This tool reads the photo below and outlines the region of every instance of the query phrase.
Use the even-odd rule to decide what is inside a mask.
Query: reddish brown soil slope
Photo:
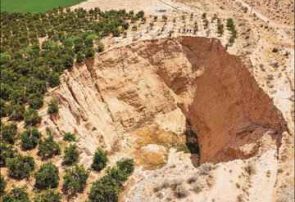
[[[274,138],[280,139],[282,131],[285,130],[285,123],[280,112],[276,109],[271,100],[258,86],[256,82],[247,69],[237,57],[228,54],[218,41],[201,38],[193,38],[187,37],[182,39],[181,43],[186,49],[187,55],[193,66],[205,68],[204,74],[196,79],[196,90],[194,100],[189,109],[188,116],[195,130],[197,131],[201,150],[201,162],[211,161],[212,162],[225,161],[237,158],[245,158],[254,154],[245,154],[239,150],[240,146],[257,141],[265,132],[269,132]]]

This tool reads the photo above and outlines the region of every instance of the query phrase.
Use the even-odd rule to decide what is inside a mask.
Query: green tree
[[[54,141],[54,140],[52,136],[53,135],[49,135],[49,137],[42,141],[42,140],[40,141],[38,149],[38,155],[42,157],[42,159],[46,159],[51,158],[56,155],[59,155],[61,151],[60,152],[60,147],[58,143]]]
[[[95,153],[94,155],[93,162],[91,166],[91,168],[95,170],[96,171],[100,171],[104,168],[105,168],[106,165],[108,160],[107,158],[106,151],[105,153],[102,149],[98,148]]]
[[[23,120],[24,116],[25,108],[23,105],[17,104],[14,104],[7,106],[6,111],[7,109],[7,114],[9,114],[9,119],[13,121],[19,121]]]
[[[43,95],[39,94],[31,94],[30,96],[29,94],[28,102],[29,106],[33,109],[40,109],[43,105]]]
[[[7,162],[7,159],[12,158],[16,156],[16,152],[11,145],[5,144],[7,143],[0,142],[0,167],[5,167]]]
[[[92,184],[90,192],[88,196],[89,202],[117,202],[118,200],[118,196],[120,191],[120,187],[114,183],[112,179],[109,177],[104,177],[100,180],[96,181]]]
[[[55,72],[53,72],[49,74],[48,77],[48,82],[50,87],[53,88],[59,85],[60,83],[59,77],[59,73]]]
[[[25,189],[26,188],[21,188],[15,187],[17,188],[14,188],[7,194],[3,196],[3,202],[30,202],[29,196]]]
[[[47,112],[49,112],[47,113],[51,115],[55,114],[58,114],[59,109],[58,107],[58,103],[56,99],[52,99],[49,103]]]
[[[143,18],[144,16],[144,12],[143,11],[139,11],[136,15],[137,18]]]
[[[118,168],[121,172],[124,172],[127,176],[128,174],[128,176],[132,174],[134,170],[134,160],[132,159],[121,159],[123,160],[119,160],[116,164]]]
[[[41,136],[41,133],[37,130],[39,129],[34,128],[30,128],[26,130],[21,134],[21,146],[23,150],[29,150],[35,148],[37,145]]]
[[[61,194],[58,192],[51,189],[50,190],[46,190],[42,192],[35,197],[34,202],[60,202],[61,200]]]
[[[79,52],[78,51],[76,58],[76,62],[78,63],[82,63],[84,60],[85,59],[85,55],[83,53]]]
[[[34,170],[35,164],[34,160],[32,157],[28,156],[23,156],[19,155],[15,157],[7,159],[7,165],[9,172],[9,176],[15,179],[22,180],[20,179],[28,178],[33,170]]]
[[[126,181],[133,171],[134,169],[134,164],[133,160],[129,159],[124,159],[117,162],[115,167],[112,168],[107,171],[107,175],[104,176],[100,179],[93,183],[88,198],[89,198],[89,202],[108,202],[112,201],[113,202],[117,202],[118,200],[118,196],[121,189],[124,181]]]
[[[63,137],[63,140],[70,142],[72,142],[76,141],[76,139],[75,135],[69,132],[66,132]]]
[[[24,119],[26,126],[34,126],[40,123],[41,122],[41,118],[38,114],[38,113],[35,109],[29,108],[25,111],[24,115]]]
[[[45,165],[44,163],[35,175],[35,179],[36,179],[35,183],[35,187],[38,189],[42,190],[44,189],[55,188],[58,186],[59,180],[59,175],[58,168],[54,165],[51,163],[46,163]]]
[[[76,145],[74,144],[72,145],[68,146],[70,147],[65,148],[64,155],[63,164],[66,165],[74,165],[72,164],[77,163],[79,157],[79,153]]]
[[[226,24],[227,27],[229,31],[233,31],[232,30],[234,27],[234,22],[232,18],[228,18]]]
[[[17,130],[17,126],[14,124],[10,124],[6,125],[2,125],[0,132],[1,134],[2,139],[6,142],[10,144],[14,144],[16,138]]]
[[[63,64],[66,69],[72,68],[72,67],[74,63],[74,57],[68,54],[64,56],[63,55],[62,61],[63,59]]]
[[[122,160],[121,160],[116,163],[116,167],[114,167],[110,169],[107,171],[109,177],[110,176],[114,181],[115,179],[116,184],[121,185],[121,183],[127,180],[129,175],[132,174],[132,173],[134,169],[134,161],[131,159],[124,159]]]
[[[85,57],[88,58],[93,58],[95,54],[94,50],[92,49],[94,48],[88,48],[86,49],[85,50]]]
[[[63,190],[64,193],[70,196],[72,196],[79,192],[83,192],[84,188],[85,188],[87,179],[88,179],[89,174],[88,170],[87,172],[83,166],[75,165],[73,168],[67,169],[65,174],[63,178],[64,179]]]

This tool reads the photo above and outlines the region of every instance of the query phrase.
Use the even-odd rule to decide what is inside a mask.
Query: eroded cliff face
[[[183,133],[185,129],[185,116],[197,134],[201,153],[201,162],[215,162],[232,160],[238,158],[247,158],[256,154],[262,144],[258,140],[265,134],[271,135],[279,145],[282,132],[286,129],[284,120],[270,99],[258,86],[248,70],[237,57],[228,54],[218,41],[213,39],[189,37],[141,42],[124,47],[111,50],[101,54],[93,61],[89,61],[84,65],[78,66],[64,75],[62,85],[54,93],[59,99],[62,105],[61,113],[58,119],[53,120],[55,127],[60,131],[72,131],[78,133],[81,137],[80,146],[86,150],[85,162],[89,161],[88,155],[93,153],[98,144],[111,151],[118,143],[124,134],[146,126],[157,122],[157,116],[163,116],[174,113],[175,120],[180,119],[178,123],[170,124],[162,117],[163,129],[179,134]],[[47,125],[52,120],[46,120]]]
[[[203,67],[203,74],[197,78],[195,84],[196,88],[193,101],[188,110],[188,117],[197,133],[200,145],[201,157],[201,162],[215,162],[226,161],[241,158],[247,158],[254,155],[259,147],[256,143],[258,143],[263,134],[267,133],[280,143],[281,135],[286,129],[285,123],[281,114],[273,104],[271,100],[258,86],[255,80],[251,75],[249,71],[236,56],[229,55],[221,45],[217,41],[213,41],[201,39],[184,38],[181,43],[186,48],[185,52],[192,65],[198,67]],[[244,145],[249,145],[254,142],[253,149],[243,148]]]
[[[252,201],[274,200],[273,194],[275,190],[279,166],[283,165],[278,159],[278,151],[283,133],[286,129],[285,123],[280,113],[273,104],[271,100],[259,87],[246,66],[235,56],[229,55],[217,40],[193,37],[178,38],[143,41],[126,46],[112,49],[99,54],[94,60],[90,60],[85,64],[77,66],[63,75],[61,85],[49,93],[58,98],[60,108],[58,117],[49,117],[44,110],[43,126],[55,129],[56,138],[62,138],[62,132],[75,132],[78,136],[78,146],[81,152],[80,164],[87,166],[91,165],[93,155],[97,147],[103,147],[108,153],[110,166],[123,157],[134,158],[136,163],[135,172],[127,184],[125,191],[121,197],[122,201],[161,201],[179,196],[177,190],[185,190],[187,196],[182,200],[191,201],[213,200],[224,201],[235,201],[239,198],[247,198]],[[195,131],[200,149],[200,156],[190,155],[184,147],[188,139],[185,135],[189,127]],[[89,185],[101,175],[94,173],[89,180]],[[232,194],[217,194],[224,190],[224,185]],[[226,162],[208,166],[205,162]],[[161,183],[164,187],[160,194],[156,191]],[[85,195],[77,197],[77,201],[86,198]],[[204,164],[197,168],[198,162]],[[192,176],[200,181],[191,180]]]

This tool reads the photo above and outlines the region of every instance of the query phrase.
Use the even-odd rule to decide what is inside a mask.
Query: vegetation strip
[[[47,0],[43,1],[37,0],[1,0],[1,11],[14,12],[30,12],[34,13],[39,12],[44,12],[54,8],[63,7],[68,7],[82,2],[86,0]]]

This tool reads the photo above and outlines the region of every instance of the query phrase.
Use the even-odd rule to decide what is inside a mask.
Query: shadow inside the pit
[[[186,139],[186,146],[189,151],[191,155],[191,160],[194,167],[199,167],[200,163],[200,150],[199,146],[197,133],[194,131],[193,130],[191,124],[189,120],[187,120],[186,123],[186,129],[185,133]]]

